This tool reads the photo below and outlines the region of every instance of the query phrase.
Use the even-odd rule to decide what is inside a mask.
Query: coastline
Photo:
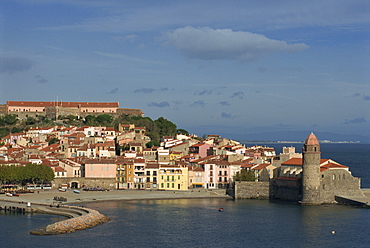
[[[225,194],[225,190],[214,190],[210,191],[202,189],[196,189],[184,191],[161,191],[139,190],[123,190],[101,191],[83,191],[81,190],[79,194],[72,192],[74,191],[70,189],[65,192],[61,192],[57,190],[48,190],[31,193],[22,194],[17,197],[9,197],[4,194],[0,195],[1,200],[21,201],[25,202],[55,204],[59,202],[55,200],[55,197],[63,197],[68,201],[64,201],[63,204],[74,204],[96,202],[112,201],[131,200],[140,200],[180,199],[203,198],[233,198]]]
[[[28,193],[17,196],[10,197],[3,194],[0,195],[0,202],[2,201],[9,205],[7,209],[18,211],[20,207],[11,207],[11,205],[26,205],[31,207],[29,211],[37,213],[43,213],[55,215],[62,215],[68,217],[68,219],[47,225],[49,226],[29,231],[33,235],[49,235],[74,232],[78,230],[82,230],[93,227],[97,225],[102,224],[110,220],[110,218],[101,214],[95,210],[83,207],[72,206],[71,204],[76,204],[96,202],[135,200],[149,200],[172,199],[218,198],[232,198],[227,196],[225,190],[215,190],[211,191],[203,190],[173,191],[128,190],[100,191],[80,191],[80,193],[76,193],[72,190],[67,190],[65,193],[57,190],[48,190],[46,191],[37,191],[34,193]]]

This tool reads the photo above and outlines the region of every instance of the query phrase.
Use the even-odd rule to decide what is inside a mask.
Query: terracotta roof
[[[281,165],[291,165],[302,166],[303,162],[303,158],[292,158],[282,163]],[[329,160],[327,159],[320,159],[320,164],[322,164],[327,161]]]
[[[347,169],[350,167],[339,164],[335,163],[327,163],[329,164],[322,165],[320,168],[320,172],[330,169]]]
[[[318,139],[317,138],[312,132],[306,139],[305,142],[305,144],[310,145],[318,145],[319,143]]]
[[[65,170],[61,167],[59,166],[55,166],[57,167],[53,167],[55,172],[66,172],[66,170]]]
[[[272,164],[266,163],[264,164],[258,164],[257,166],[250,168],[253,170],[261,170],[265,168],[270,165]]]

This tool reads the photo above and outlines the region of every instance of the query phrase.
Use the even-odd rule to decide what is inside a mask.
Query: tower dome
[[[306,138],[305,143],[307,145],[319,145],[319,142],[315,134],[312,133]]]

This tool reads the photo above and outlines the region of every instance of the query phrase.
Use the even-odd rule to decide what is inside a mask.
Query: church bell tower
[[[321,157],[320,146],[319,142],[316,136],[312,133],[306,138],[302,152],[303,156],[302,187],[302,199],[301,204],[308,205],[315,205],[320,204],[320,161]]]

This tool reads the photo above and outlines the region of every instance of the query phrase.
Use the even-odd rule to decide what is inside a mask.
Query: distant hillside
[[[304,141],[307,136],[312,132],[310,131],[278,131],[276,132],[265,132],[261,133],[241,134],[220,134],[224,137],[229,137],[241,141],[300,141]],[[370,143],[370,136],[365,136],[353,134],[341,134],[326,132],[314,132],[316,136],[317,136],[319,140],[329,140],[333,142],[348,141],[348,142],[353,141],[355,142],[358,141],[362,143]]]

